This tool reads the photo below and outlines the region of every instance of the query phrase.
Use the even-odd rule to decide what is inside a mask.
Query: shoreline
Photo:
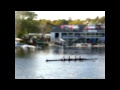
[[[105,45],[100,45],[88,46],[67,46],[57,45],[53,45],[51,46],[56,46],[69,47],[83,47],[87,48],[98,47],[105,47]]]

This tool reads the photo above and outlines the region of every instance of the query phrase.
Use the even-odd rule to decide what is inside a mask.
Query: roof
[[[67,30],[60,28],[60,26],[53,28],[51,32],[82,32],[82,29],[83,31],[86,25],[77,25],[79,26],[79,30],[73,30],[75,29],[71,30],[69,30],[71,29]]]

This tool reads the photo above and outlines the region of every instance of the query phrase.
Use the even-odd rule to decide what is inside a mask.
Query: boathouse
[[[81,43],[105,43],[105,26],[103,25],[99,25],[89,24],[87,25],[63,25],[53,28],[53,30],[51,32],[51,42],[55,42],[60,38],[66,41],[76,42]]]

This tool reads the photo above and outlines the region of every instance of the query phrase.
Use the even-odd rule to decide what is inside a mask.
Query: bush
[[[48,43],[44,43],[44,46],[48,46]]]

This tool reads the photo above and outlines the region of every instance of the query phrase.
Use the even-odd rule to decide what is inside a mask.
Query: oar
[[[48,61],[63,61],[61,60],[45,60]]]

